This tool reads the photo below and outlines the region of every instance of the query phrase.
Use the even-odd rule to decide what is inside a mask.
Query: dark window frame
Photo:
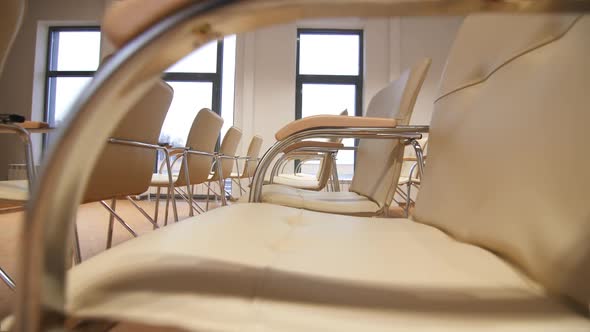
[[[346,85],[355,85],[355,116],[362,116],[363,95],[364,59],[364,31],[361,29],[326,29],[304,28],[298,28],[297,33],[296,75],[296,87],[295,116],[296,120],[302,118],[302,90],[303,84],[323,84]],[[359,70],[358,75],[318,75],[300,74],[300,36],[303,34],[329,35],[357,35],[359,38]]]
[[[52,26],[48,28],[45,79],[44,106],[44,121],[49,123],[51,127],[55,126],[55,98],[56,88],[55,79],[61,77],[93,77],[96,71],[66,71],[54,70],[51,68],[57,68],[57,60],[59,56],[58,48],[59,44],[59,32],[100,32],[100,26],[90,25],[86,26]],[[44,139],[44,148],[46,144]]]
[[[208,83],[212,83],[212,93],[211,110],[215,113],[221,116],[222,86],[223,64],[223,57],[224,43],[223,39],[217,41],[216,73],[203,73],[181,72],[165,72],[162,77],[165,82],[189,82]]]
[[[45,79],[44,104],[44,121],[49,123],[53,128],[55,125],[56,78],[63,77],[93,77],[97,71],[71,71],[57,70],[57,63],[59,56],[59,32],[100,32],[100,26],[88,25],[82,26],[52,26],[48,28]],[[223,39],[217,41],[217,48],[216,69],[216,73],[197,73],[185,72],[163,73],[162,78],[168,82],[200,82],[212,84],[212,94],[211,107],[212,111],[221,116],[222,86],[223,56]],[[48,145],[47,138],[44,138],[43,149]]]
[[[212,83],[212,90],[211,111],[212,111],[221,117],[222,88],[223,68],[223,60],[224,40],[220,38],[217,42],[216,73],[186,72],[164,72],[162,78],[165,82],[184,82],[207,83]],[[221,137],[218,137],[215,149],[215,151],[219,151]]]

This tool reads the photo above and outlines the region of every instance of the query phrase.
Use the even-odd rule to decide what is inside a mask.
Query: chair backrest
[[[157,156],[155,150],[124,145],[109,143],[105,147],[96,164],[87,186],[87,190],[83,202],[92,202],[120,196],[141,194],[146,191],[149,187]],[[152,144],[157,144],[160,131],[172,100],[174,91],[166,82],[160,81],[132,108],[110,136],[114,138],[142,142]]]
[[[224,120],[218,115],[207,108],[202,108],[195,118],[191,127],[187,140],[187,147],[193,150],[210,153],[214,153],[218,137]],[[186,162],[188,166],[188,172],[191,184],[201,184],[208,180],[213,162],[213,158],[206,156],[192,154],[188,154]],[[187,184],[185,175],[186,173],[185,163],[183,161],[177,181],[175,183],[176,186],[183,186]]]
[[[587,308],[590,301],[590,207],[590,159],[587,152],[590,133],[587,127],[590,120],[590,16],[556,15],[478,15],[466,18],[450,53],[441,86],[440,97],[436,100],[429,139],[429,155],[414,217],[416,221],[437,227],[459,240],[486,248],[511,261],[554,294],[567,295]]]
[[[404,145],[397,140],[366,139],[359,142],[356,158],[355,172],[349,190],[368,197],[378,204],[382,208],[392,201],[395,187],[400,174],[404,149]],[[404,125],[408,124],[420,89],[428,71],[431,61],[430,59],[423,59],[411,68],[404,71],[397,80],[392,82],[374,96],[371,100],[364,116],[371,117],[397,118],[399,124]]]
[[[15,38],[23,20],[26,5],[26,1],[22,0],[2,0],[0,3],[0,75],[2,74],[5,63]]]
[[[232,125],[228,130],[225,135],[220,146],[219,153],[225,156],[229,156],[234,157],[235,155],[242,136],[242,133],[240,129]],[[223,158],[221,160],[222,168],[222,172],[221,177],[224,178],[229,177],[232,171],[235,164],[235,159]],[[214,174],[211,180],[215,180],[219,179],[220,175],[217,168],[213,170]]]
[[[249,145],[246,156],[250,159],[244,163],[244,167],[242,173],[240,173],[240,177],[251,177],[253,176],[258,163],[257,160],[260,154],[261,149],[263,141],[263,137],[256,135],[252,137]]]

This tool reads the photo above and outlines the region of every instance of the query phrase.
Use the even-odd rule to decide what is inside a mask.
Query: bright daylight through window
[[[344,109],[348,111],[349,116],[362,115],[362,96],[363,56],[362,51],[363,35],[361,30],[334,30],[298,29],[298,53],[296,87],[296,119],[314,115],[325,114],[340,114]],[[339,151],[337,159],[339,179],[351,179],[354,172],[354,151]],[[304,173],[316,173],[320,161],[308,162],[301,168]],[[354,146],[354,139],[346,139],[342,142],[347,146]]]
[[[46,96],[45,103],[46,107],[45,120],[52,126],[60,126],[75,99],[91,79],[99,65],[100,49],[100,32],[99,27],[53,27],[49,29],[48,50],[46,81]]]
[[[233,124],[236,36],[228,36],[224,40],[212,42],[190,54],[166,71],[162,77],[174,88],[174,97],[160,135],[160,141],[175,146],[184,146],[189,130],[198,111],[203,108],[208,108],[224,117],[221,138]],[[52,125],[59,127],[76,98],[93,76],[99,65],[100,53],[100,27],[52,27],[49,31],[49,37],[46,82],[46,121]]]

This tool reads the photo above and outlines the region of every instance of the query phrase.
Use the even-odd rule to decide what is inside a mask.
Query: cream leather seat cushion
[[[267,203],[282,205],[291,207],[308,209],[322,212],[348,214],[369,214],[373,215],[380,211],[380,206],[367,198],[354,192],[322,192],[300,189],[282,185],[269,184],[263,186],[262,196],[262,200]]]
[[[6,200],[19,201],[28,201],[28,180],[9,180],[7,181],[0,181],[0,199]]]
[[[152,175],[152,178],[150,184],[152,186],[168,186],[169,182],[169,179],[167,174],[162,174],[156,173]],[[179,175],[173,175],[173,180],[175,183]]]
[[[316,176],[308,174],[300,173],[295,174],[281,174],[274,177],[273,182],[277,184],[280,184],[288,186],[297,187],[303,189],[308,189],[312,190],[318,188],[320,184]]]
[[[354,217],[326,214],[268,204],[240,204],[214,210],[203,215],[182,221],[120,245],[73,268],[68,275],[68,311],[79,317],[117,319],[183,327],[189,330],[280,331],[386,331],[411,329],[415,331],[465,330],[589,331],[590,321],[541,293],[535,285],[498,257],[478,247],[458,242],[435,228],[405,220]]]

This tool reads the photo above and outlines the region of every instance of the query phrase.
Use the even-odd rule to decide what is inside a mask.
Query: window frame
[[[212,93],[211,110],[215,113],[221,116],[222,88],[223,62],[224,39],[219,39],[217,42],[216,73],[186,72],[164,72],[162,78],[165,82],[184,82],[207,83],[212,83]]]
[[[363,95],[364,59],[364,31],[361,29],[327,29],[305,28],[297,28],[296,73],[296,89],[295,112],[295,120],[301,119],[302,115],[302,90],[303,84],[322,84],[345,85],[355,85],[355,116],[362,116]],[[300,74],[300,36],[303,34],[329,35],[357,35],[359,38],[359,71],[357,75],[322,75]]]
[[[51,127],[55,126],[55,100],[56,88],[55,84],[51,84],[49,80],[61,77],[88,77],[92,78],[95,75],[96,71],[67,71],[53,70],[50,68],[56,68],[59,55],[58,51],[59,43],[59,37],[55,38],[61,32],[101,32],[100,26],[96,25],[84,25],[80,26],[51,26],[48,28],[47,49],[46,57],[45,80],[44,103],[44,121],[50,124]],[[44,138],[44,148],[46,143]]]

